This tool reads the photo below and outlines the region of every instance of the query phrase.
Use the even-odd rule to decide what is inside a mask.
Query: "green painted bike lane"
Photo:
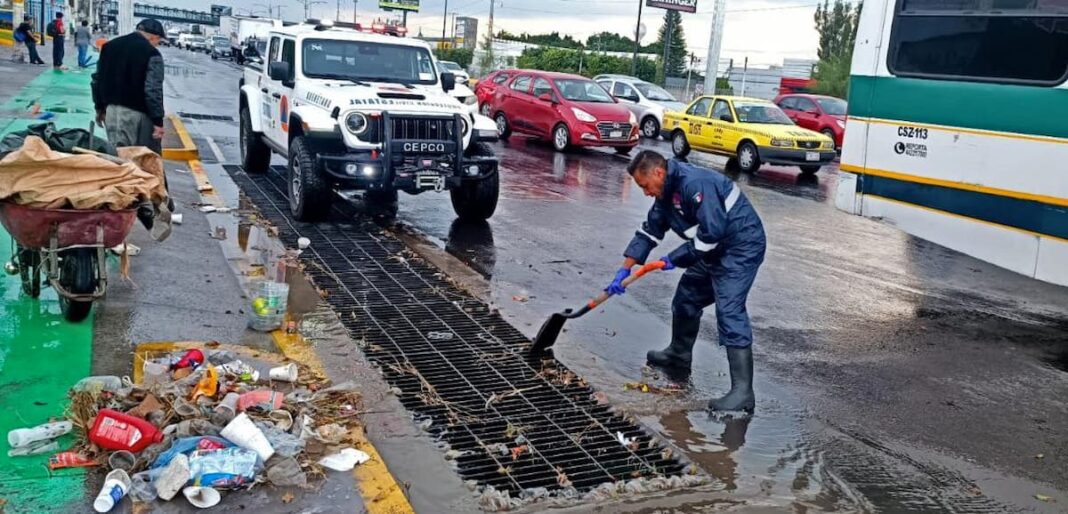
[[[0,432],[3,436],[0,455],[0,504],[0,512],[79,512],[85,510],[84,469],[48,471],[48,456],[8,457],[7,433],[12,429],[47,422],[50,418],[62,416],[67,404],[67,389],[91,371],[93,316],[78,324],[69,323],[62,317],[55,292],[50,288],[44,288],[38,301],[22,295],[19,277],[0,273],[0,413]],[[87,128],[94,116],[90,90],[90,71],[61,71],[45,70],[0,108],[0,135],[24,129],[29,125],[42,122],[29,115],[33,104],[40,103],[41,112],[54,112],[52,121],[60,128],[77,127]],[[0,227],[0,261],[8,261],[11,255],[11,237]],[[60,439],[60,449],[67,449],[74,440],[71,435]]]

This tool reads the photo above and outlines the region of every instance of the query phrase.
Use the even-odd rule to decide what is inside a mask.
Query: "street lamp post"
[[[448,0],[445,0],[444,5],[443,16],[443,20],[442,37],[441,46],[444,47],[447,37],[447,31],[446,33],[448,14]]]
[[[644,0],[638,0],[639,6],[638,14],[634,36],[635,41],[632,59],[631,75],[636,77],[637,73],[636,69],[637,65],[637,57],[640,46],[640,33],[642,9]]]

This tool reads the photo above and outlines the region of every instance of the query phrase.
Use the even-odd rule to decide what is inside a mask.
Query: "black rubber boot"
[[[686,318],[676,315],[673,318],[671,343],[663,350],[652,350],[647,353],[647,361],[651,365],[667,368],[689,368],[692,360],[692,349],[698,336],[700,324],[700,317]]]
[[[751,346],[745,347],[726,347],[731,379],[731,390],[721,398],[710,400],[707,407],[713,411],[745,411],[751,414],[755,408],[755,397],[752,386],[753,368],[752,351]]]

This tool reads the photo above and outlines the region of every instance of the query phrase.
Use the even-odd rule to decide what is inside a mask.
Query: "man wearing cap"
[[[144,19],[136,27],[134,32],[107,42],[101,50],[97,70],[93,75],[92,92],[97,114],[97,121],[105,124],[109,141],[116,146],[145,146],[160,154],[162,150],[164,103],[163,95],[164,61],[156,47],[165,34],[162,24],[156,19]]]

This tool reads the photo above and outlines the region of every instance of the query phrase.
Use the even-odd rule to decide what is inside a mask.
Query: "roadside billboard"
[[[233,7],[229,6],[215,5],[211,5],[210,10],[211,14],[217,17],[228,16],[232,16]]]
[[[419,0],[379,0],[379,8],[386,10],[395,10],[415,12],[419,12]]]
[[[691,13],[695,13],[697,9],[697,0],[646,0],[646,6]]]

